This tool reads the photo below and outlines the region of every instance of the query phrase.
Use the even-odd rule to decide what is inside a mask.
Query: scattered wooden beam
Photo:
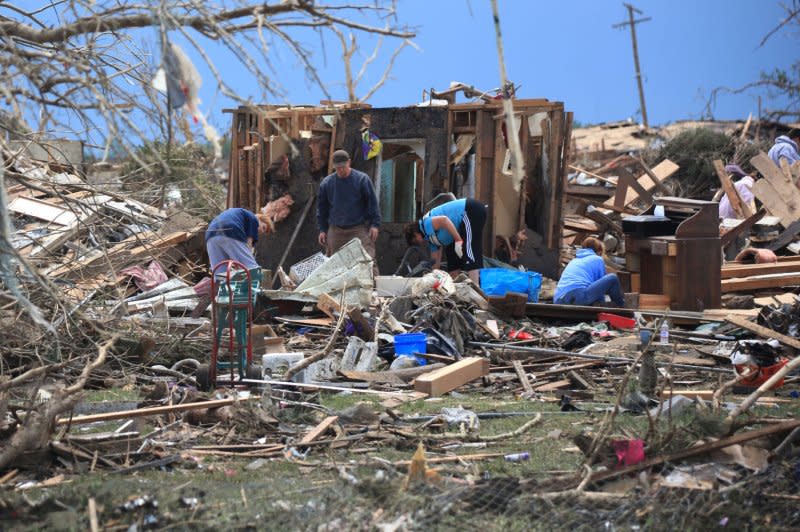
[[[772,251],[777,251],[790,243],[800,231],[800,219],[793,222],[772,242],[766,248]]]
[[[78,424],[142,417],[200,409],[209,408],[217,408],[234,404],[238,400],[233,398],[225,399],[156,407],[145,408],[81,416],[76,416],[69,418],[62,418],[57,421],[55,425]]]
[[[328,416],[313,429],[306,434],[301,440],[298,445],[301,446],[312,442],[319,438],[323,434],[335,423],[339,420],[339,416]]]
[[[329,295],[324,293],[319,296],[316,307],[330,318],[335,320],[337,318],[336,314],[341,312],[341,307],[337,301]]]
[[[751,164],[762,174],[763,179],[757,181],[753,187],[754,194],[772,214],[779,217],[783,226],[787,227],[800,218],[800,193],[790,177],[784,174],[765,153],[761,152],[750,160]]]
[[[726,321],[733,324],[746,329],[762,337],[774,339],[782,343],[795,349],[800,349],[800,340],[788,336],[748,320],[740,316],[730,315],[725,318]]]
[[[513,366],[515,371],[519,379],[522,384],[525,393],[532,394],[533,392],[533,388],[524,369],[520,360],[513,360]]]
[[[738,279],[726,279],[721,281],[721,292],[724,293],[740,291],[746,291],[767,288],[780,288],[800,285],[800,273],[788,273],[786,274],[762,275]]]
[[[679,166],[669,159],[666,159],[651,169],[652,173],[661,181],[665,180],[679,170]],[[648,192],[656,188],[653,178],[649,174],[644,173],[635,181]],[[631,203],[640,196],[632,187],[627,187],[621,209]],[[605,208],[615,207],[615,198],[611,198],[604,203]]]
[[[541,385],[532,389],[536,392],[547,392],[554,391],[565,388],[569,387],[571,385],[571,381],[568,379],[563,379]]]
[[[743,278],[756,275],[762,275],[782,273],[796,273],[798,270],[798,265],[790,262],[785,262],[781,263],[755,264],[742,264],[726,265],[721,268],[721,279]]]
[[[99,532],[99,522],[97,512],[97,507],[95,499],[91,496],[88,501],[88,511],[90,523],[90,532]]]
[[[426,393],[432,396],[438,396],[448,392],[476,379],[488,374],[489,370],[489,364],[487,359],[479,357],[469,357],[448,366],[420,376],[415,381],[415,391]]]
[[[17,469],[13,469],[1,477],[0,478],[0,485],[2,485],[16,477],[19,472],[19,470]]]
[[[742,200],[732,183],[730,177],[726,171],[721,160],[717,159],[712,162],[723,189],[734,211],[740,219],[745,219],[752,215],[751,214],[749,206]]]

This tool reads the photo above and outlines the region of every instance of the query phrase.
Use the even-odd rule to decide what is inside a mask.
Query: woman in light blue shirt
[[[451,201],[434,208],[417,221],[406,225],[405,235],[408,245],[420,245],[426,240],[430,247],[435,269],[440,267],[442,258],[442,249],[445,250],[448,270],[453,277],[457,276],[463,269],[475,283],[479,285],[479,270],[483,267],[482,236],[485,223],[487,207],[474,199],[461,199]]]

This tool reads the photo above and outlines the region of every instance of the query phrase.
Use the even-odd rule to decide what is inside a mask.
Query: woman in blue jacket
[[[624,300],[619,280],[615,273],[606,273],[605,263],[603,259],[604,251],[603,243],[594,237],[588,237],[582,242],[582,247],[577,250],[576,258],[569,262],[563,272],[557,285],[554,297],[554,303],[559,304],[590,305],[605,302],[605,296],[609,295],[614,304],[618,307],[624,307]]]

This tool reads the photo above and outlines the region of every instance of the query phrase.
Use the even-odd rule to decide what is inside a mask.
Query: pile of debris
[[[36,268],[41,275],[64,288],[64,294],[75,304],[85,305],[104,291],[120,288],[122,294],[130,295],[162,286],[170,277],[187,279],[192,282],[196,273],[206,270],[201,264],[205,223],[184,213],[172,214],[115,193],[97,190],[78,175],[64,172],[56,174],[40,166],[25,166],[20,163],[9,171],[7,205],[12,224],[11,245],[25,262]]]

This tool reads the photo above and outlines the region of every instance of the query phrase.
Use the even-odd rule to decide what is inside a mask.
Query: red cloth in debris
[[[152,261],[146,269],[138,265],[126,268],[120,271],[121,274],[133,277],[135,283],[138,288],[143,291],[147,291],[152,289],[167,281],[169,279],[158,261]]]
[[[518,331],[512,328],[508,334],[508,338],[512,339],[527,340],[533,339],[534,337],[532,334],[524,331]]]
[[[616,440],[612,441],[612,445],[616,454],[618,461],[618,466],[627,466],[637,464],[645,460],[644,443],[642,439],[633,439],[629,440]]]

